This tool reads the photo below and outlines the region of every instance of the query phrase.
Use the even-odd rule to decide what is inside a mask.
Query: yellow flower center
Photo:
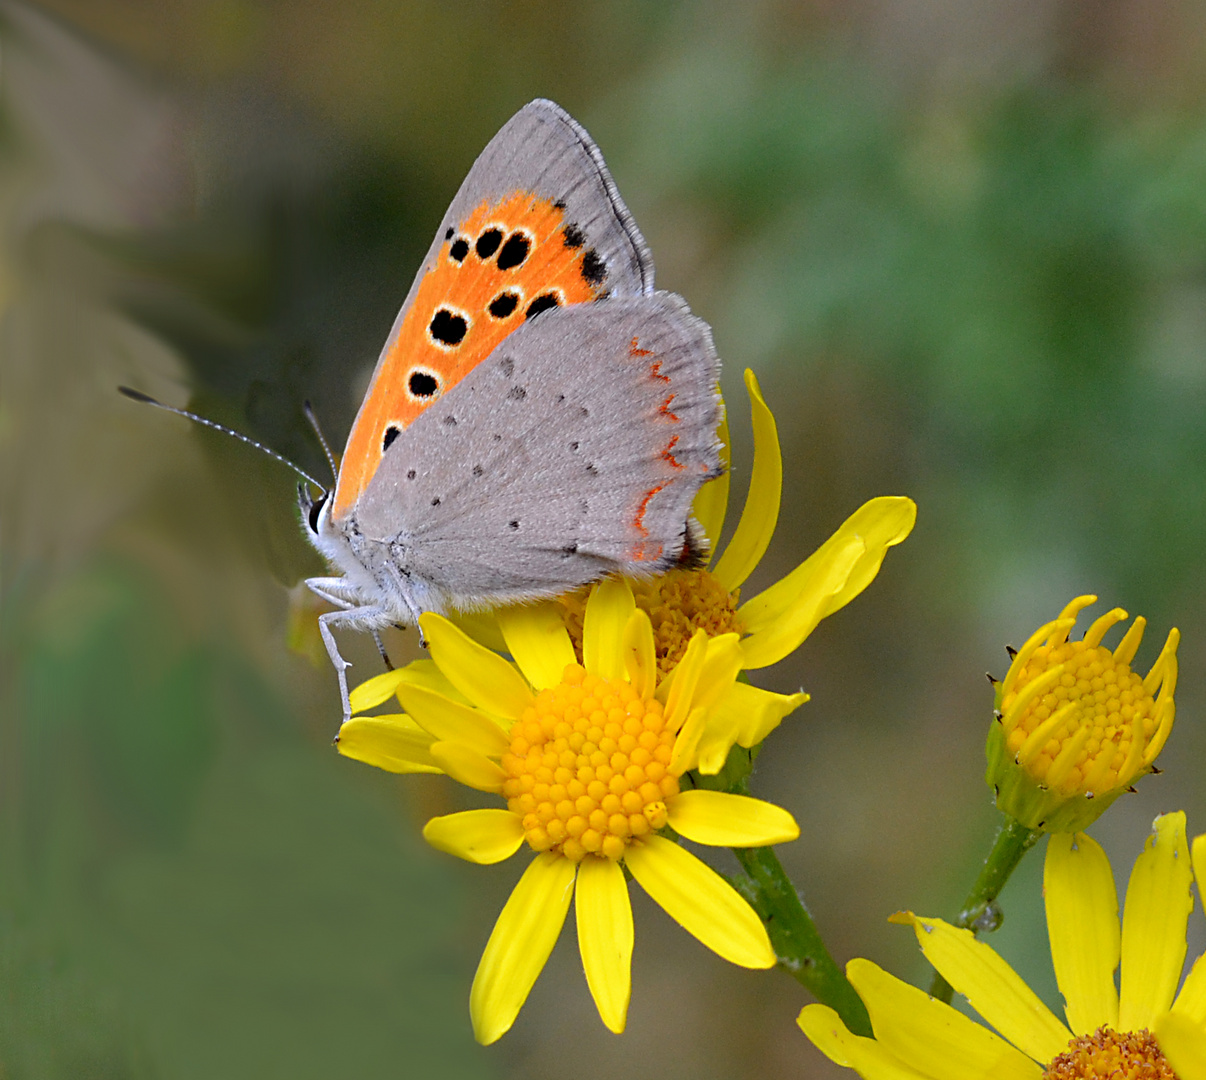
[[[1039,783],[1070,796],[1080,792],[1098,794],[1115,789],[1123,776],[1128,780],[1134,775],[1142,751],[1156,730],[1155,703],[1142,678],[1104,647],[1081,641],[1039,646],[1021,670],[1009,693],[1001,703],[1008,746],[1018,761]]]
[[[629,683],[588,674],[579,665],[568,665],[559,685],[542,691],[511,729],[511,746],[500,762],[507,776],[502,789],[511,811],[520,815],[528,844],[537,851],[557,851],[576,863],[590,853],[619,860],[631,841],[663,827],[668,819],[665,800],[679,793],[678,777],[668,771],[675,735],[666,728],[661,702],[642,699]]]
[[[653,578],[630,582],[637,606],[649,614],[654,633],[656,657],[660,674],[664,677],[680,661],[694,633],[701,628],[712,638],[730,632],[741,633],[744,628],[736,614],[738,596],[724,588],[711,573],[705,570],[676,570]],[[577,590],[561,599],[567,610],[566,623],[577,654],[581,657],[583,617],[588,590]]]
[[[1178,1080],[1177,1075],[1163,1055],[1153,1035],[1145,1029],[1137,1033],[1120,1033],[1103,1026],[1091,1035],[1078,1036],[1070,1042],[1069,1049],[1052,1060],[1043,1073],[1044,1080]]]

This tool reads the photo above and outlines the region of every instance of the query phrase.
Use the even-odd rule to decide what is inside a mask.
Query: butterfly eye
[[[310,503],[307,516],[308,524],[312,532],[316,535],[319,533],[319,520],[320,514],[328,496],[328,492],[324,492],[316,499]]]

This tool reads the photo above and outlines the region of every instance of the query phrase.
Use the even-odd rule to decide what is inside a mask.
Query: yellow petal
[[[624,645],[625,665],[629,681],[643,700],[651,700],[656,688],[658,672],[656,660],[656,649],[649,615],[640,608],[633,610],[626,625],[624,633]]]
[[[706,662],[708,638],[704,629],[697,629],[681,659],[669,675],[658,688],[657,697],[664,702],[665,725],[668,730],[676,732],[683,724],[692,705],[696,687],[702,674]]]
[[[1128,885],[1122,923],[1119,1028],[1130,1032],[1152,1027],[1155,1018],[1170,1007],[1186,955],[1186,928],[1193,901],[1191,891],[1192,870],[1186,836],[1184,811],[1158,816],[1143,853],[1137,859]]]
[[[1206,833],[1196,837],[1192,844],[1192,863],[1200,896],[1206,906]]]
[[[697,744],[695,761],[688,767],[697,768],[703,775],[715,775],[723,767],[733,744],[751,748],[761,743],[779,724],[784,717],[808,700],[808,695],[803,693],[786,695],[773,693],[741,682],[734,682],[708,713],[705,725]]]
[[[625,863],[635,879],[656,902],[686,930],[724,959],[746,968],[768,968],[774,966],[776,958],[763,924],[751,907],[723,878],[693,855],[671,841],[659,836],[652,835],[626,849]]]
[[[836,544],[829,542],[793,572],[739,608],[738,617],[746,628],[748,636],[742,641],[746,668],[753,669],[776,663],[793,651],[804,641],[824,616],[829,603],[844,587],[845,583],[866,552],[862,538],[847,534]]]
[[[1206,953],[1196,958],[1172,1007],[1173,1012],[1181,1013],[1194,1023],[1206,1030]]]
[[[892,916],[891,921],[912,925],[926,958],[992,1027],[1026,1054],[1039,1061],[1048,1061],[1067,1049],[1073,1034],[1059,1021],[1009,965],[988,945],[977,940],[970,930],[955,927],[941,920],[918,917],[909,911]]]
[[[500,808],[486,808],[445,815],[429,820],[423,830],[423,837],[436,849],[477,864],[493,864],[504,860],[514,854],[523,843],[524,833],[521,818],[511,811]]]
[[[730,487],[730,441],[727,415],[723,415],[717,431],[717,438],[720,444],[720,457],[723,471],[720,476],[703,484],[696,496],[692,510],[693,515],[702,528],[709,542],[709,564],[714,557],[724,524]]]
[[[449,620],[429,611],[420,617],[420,624],[433,658],[443,673],[471,703],[494,715],[514,722],[534,700],[530,689],[519,672],[502,657],[472,639]]]
[[[1092,1034],[1101,1025],[1118,1028],[1118,996],[1113,976],[1120,959],[1120,931],[1116,889],[1108,858],[1096,842],[1084,834],[1057,833],[1049,835],[1044,872],[1044,892],[1049,939],[1055,975],[1063,998],[1069,1026],[1076,1035]]]
[[[438,773],[443,771],[429,751],[434,739],[410,718],[401,714],[377,717],[355,717],[343,724],[335,741],[339,754],[394,773]]]
[[[424,687],[403,683],[398,689],[398,697],[413,719],[437,740],[458,742],[484,756],[499,757],[509,749],[509,738],[496,721],[472,707],[455,702]]]
[[[529,683],[538,691],[560,684],[566,666],[577,662],[572,643],[561,616],[562,608],[551,601],[499,609],[496,614],[508,651]]]
[[[797,647],[821,619],[835,612],[861,592],[877,574],[888,548],[905,540],[915,522],[916,508],[912,500],[901,497],[884,497],[871,500],[858,509],[813,555],[783,579],[740,607],[739,614],[750,636],[746,639],[747,667],[761,667],[777,661]]]
[[[432,757],[442,770],[455,780],[477,790],[501,794],[506,775],[498,765],[483,755],[459,742],[437,741],[431,745],[430,752]]]
[[[578,942],[587,982],[601,1018],[610,1031],[619,1034],[624,1030],[631,989],[631,959],[634,938],[632,913],[625,876],[619,864],[609,859],[589,856],[579,864],[575,896]]]
[[[1041,1080],[1042,1068],[995,1034],[944,1003],[888,974],[870,961],[858,957],[847,964],[847,976],[868,1009],[877,1040],[888,1051],[909,1066],[934,1080]]]
[[[873,1039],[853,1035],[846,1027],[836,1012],[828,1006],[814,1004],[802,1008],[797,1020],[798,1025],[811,1041],[836,1064],[854,1069],[866,1080],[930,1080],[929,1076],[907,1066]]]
[[[745,505],[737,527],[725,551],[712,570],[718,581],[732,593],[747,579],[765,552],[777,524],[782,488],[782,462],[775,420],[764,400],[753,372],[746,369],[745,381],[751,404],[751,413],[754,438],[754,461]]]
[[[1206,1029],[1206,953],[1195,960],[1172,1007],[1173,1011],[1183,1014],[1200,1027]],[[1192,861],[1198,886],[1199,896],[1206,908],[1206,833],[1195,838],[1191,846]]]
[[[916,504],[909,497],[879,497],[871,500],[853,514],[846,524],[852,526],[865,543],[867,552],[848,578],[843,589],[832,598],[825,613],[826,618],[859,595],[877,576],[888,548],[898,545],[909,536],[916,522]]]
[[[636,605],[630,586],[621,578],[605,578],[592,587],[585,609],[583,627],[583,665],[588,672],[610,679],[623,679],[626,675],[626,661],[624,645],[625,628]]]
[[[398,686],[406,677],[406,668],[389,671],[369,679],[355,687],[349,693],[349,701],[352,714],[361,713],[378,706],[393,696]]]
[[[556,941],[567,914],[574,887],[574,865],[560,855],[543,852],[535,858],[517,884],[496,922],[476,972],[470,995],[470,1010],[476,1039],[483,1044],[493,1043],[510,1028]]]
[[[712,706],[734,685],[743,663],[743,652],[738,634],[728,633],[707,640],[697,679],[689,699],[682,696],[689,682],[685,677],[675,698],[675,709],[688,708],[688,718],[682,725],[674,745],[670,769],[680,775],[694,767],[698,754],[698,746],[708,725]],[[672,731],[677,724],[677,713],[667,723]]]
[[[431,690],[462,704],[469,704],[468,699],[460,693],[440,670],[434,661],[429,658],[424,658],[410,663],[401,669],[402,678],[398,685],[416,685]]]
[[[791,814],[777,805],[750,797],[702,789],[682,791],[666,801],[669,825],[687,839],[702,844],[724,847],[751,847],[782,843],[794,840],[799,836],[799,828]]]
[[[448,618],[471,638],[493,651],[501,653],[508,651],[496,616],[499,609],[492,609],[483,611],[466,612],[454,611],[449,613]]]
[[[1206,1027],[1195,1024],[1182,1014],[1173,1012],[1159,1017],[1155,1022],[1154,1033],[1162,1051],[1180,1080],[1206,1080]]]

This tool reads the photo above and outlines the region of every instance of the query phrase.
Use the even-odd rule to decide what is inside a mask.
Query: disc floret
[[[1145,619],[1137,618],[1113,651],[1100,644],[1107,631],[1129,616],[1118,607],[1097,618],[1079,642],[1068,639],[1079,612],[1097,599],[1086,595],[1069,603],[1058,618],[1040,628],[1014,657],[1006,678],[996,687],[996,718],[988,741],[988,782],[996,787],[999,806],[1029,828],[1070,832],[1085,828],[1140,776],[1151,770],[1174,722],[1179,632],[1173,628],[1157,661],[1145,677],[1129,667],[1144,635]]]
[[[663,707],[657,699],[644,700],[630,683],[587,673],[579,664],[567,665],[561,684],[541,691],[510,731],[510,748],[499,761],[506,776],[502,792],[511,811],[521,817],[526,841],[536,851],[554,851],[577,863],[591,853],[619,861],[631,841],[665,827],[668,817],[666,801],[679,793],[678,777],[669,771],[676,734],[667,727]]]

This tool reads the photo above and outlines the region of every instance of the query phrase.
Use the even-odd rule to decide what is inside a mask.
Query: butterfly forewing
[[[481,153],[452,203],[379,358],[368,393],[355,421],[343,459],[332,511],[337,520],[345,517],[363,494],[391,444],[430,407],[450,392],[512,333],[544,311],[598,300],[645,295],[652,290],[653,268],[645,245],[590,136],[553,102],[534,101],[510,120]]]

